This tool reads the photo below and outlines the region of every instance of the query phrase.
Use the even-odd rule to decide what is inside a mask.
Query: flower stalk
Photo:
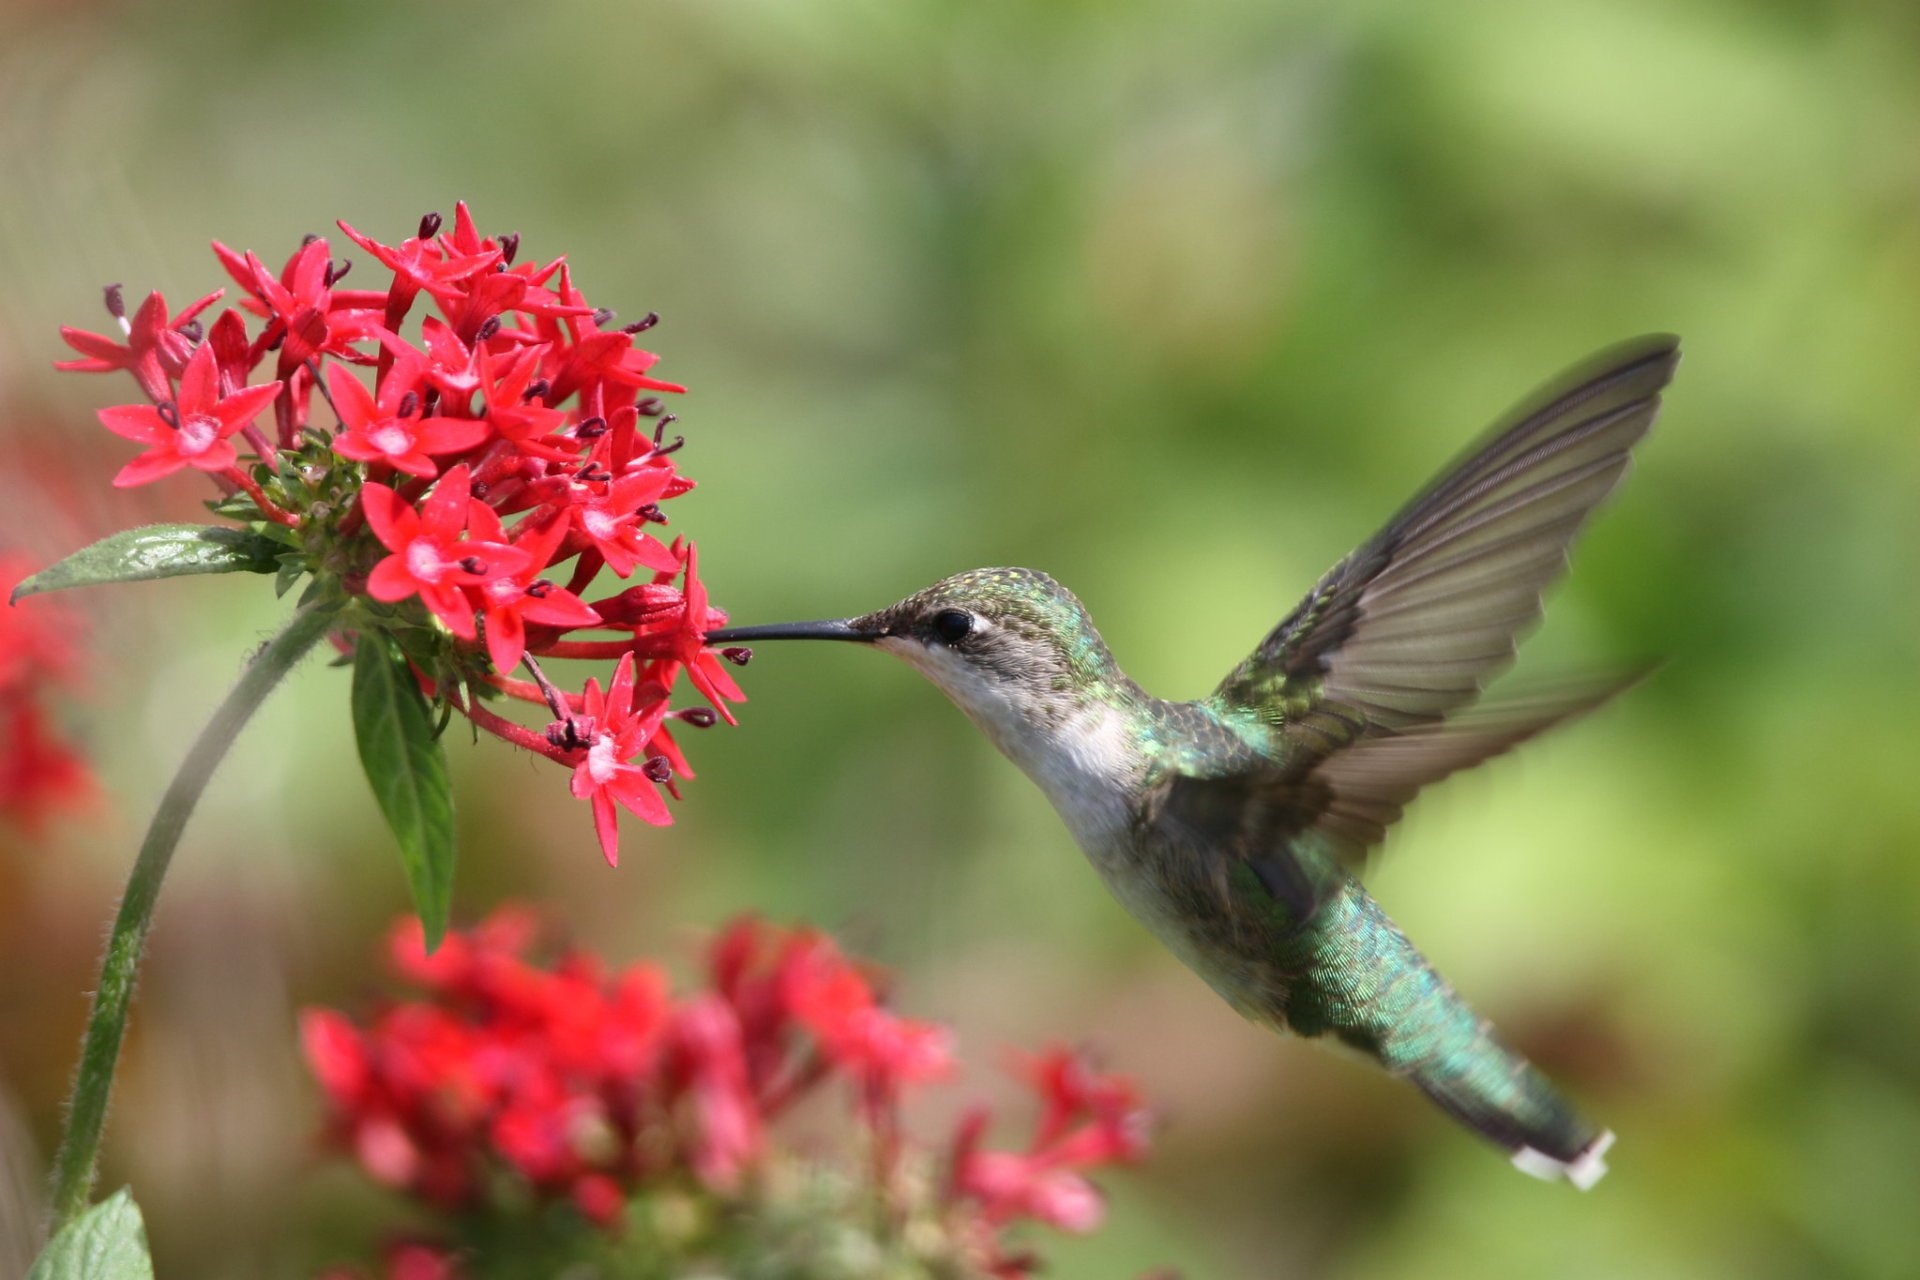
[[[317,603],[301,608],[282,631],[256,653],[240,678],[195,741],[162,798],[136,858],[108,942],[86,1030],[53,1177],[52,1220],[55,1233],[85,1209],[93,1185],[109,1098],[144,946],[160,890],[174,852],[195,805],[245,724],[287,673],[328,633],[337,617],[336,605]]]

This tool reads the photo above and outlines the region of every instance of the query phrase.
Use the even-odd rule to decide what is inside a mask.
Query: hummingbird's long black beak
[[[802,639],[872,642],[879,638],[878,633],[860,629],[854,625],[857,620],[838,619],[831,620],[738,627],[731,627],[707,633],[706,640],[708,644],[752,643],[767,640]]]

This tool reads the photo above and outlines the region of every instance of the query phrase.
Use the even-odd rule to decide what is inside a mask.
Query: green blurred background
[[[339,216],[390,242],[463,196],[489,231],[520,230],[529,256],[566,252],[596,303],[661,314],[662,373],[686,381],[684,466],[704,487],[674,506],[721,604],[743,622],[864,611],[966,566],[1029,563],[1072,585],[1139,680],[1168,697],[1202,693],[1333,563],[1509,401],[1597,346],[1651,328],[1681,332],[1687,358],[1634,477],[1584,542],[1523,670],[1668,659],[1658,678],[1601,715],[1423,799],[1394,836],[1375,891],[1454,983],[1621,1135],[1612,1176],[1588,1196],[1526,1180],[1404,1088],[1350,1061],[1246,1027],[1110,902],[1040,797],[931,689],[898,664],[840,649],[766,650],[748,673],[744,724],[691,743],[700,774],[670,831],[630,830],[622,869],[606,870],[559,773],[490,743],[456,751],[464,839],[457,910],[530,897],[612,955],[682,954],[739,909],[818,921],[899,971],[902,1006],[958,1025],[980,1091],[1003,1044],[1085,1041],[1142,1082],[1165,1116],[1157,1156],[1108,1182],[1112,1222],[1088,1241],[1044,1242],[1063,1280],[1178,1265],[1188,1278],[1920,1275],[1920,751],[1920,573],[1920,13],[1894,3],[1288,4],[1264,0],[690,0],[529,5],[12,4],[0,13],[0,400],[16,479],[6,536],[45,558],[121,522],[194,512],[192,482],[121,496],[104,487],[125,452],[90,417],[124,386],[51,374],[60,322],[100,329],[99,284],[188,298],[225,282],[205,246],[213,236],[275,260]],[[373,944],[406,896],[349,743],[345,675],[313,666],[270,707],[201,809],[164,900],[109,1142],[109,1182],[134,1181],[165,1277],[293,1276],[367,1238],[392,1208],[313,1144],[314,1097],[293,1052],[293,1010],[374,991]],[[51,1143],[102,927],[140,827],[194,728],[280,611],[260,582],[210,579],[75,601],[97,626],[93,687],[67,711],[98,757],[110,805],[0,852],[0,1089],[17,1197]]]

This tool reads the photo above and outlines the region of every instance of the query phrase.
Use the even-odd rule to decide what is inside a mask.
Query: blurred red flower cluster
[[[692,774],[668,723],[711,724],[743,697],[724,661],[745,662],[745,650],[708,651],[703,635],[726,619],[709,605],[691,542],[655,537],[665,503],[693,488],[673,457],[682,444],[660,397],[685,388],[651,376],[658,357],[634,343],[659,317],[619,326],[575,287],[564,259],[518,263],[518,236],[482,237],[463,203],[448,230],[433,213],[399,246],[380,243],[341,222],[341,231],[392,275],[382,289],[339,288],[351,265],[312,236],[274,273],[255,255],[213,245],[240,298],[207,322],[221,290],[173,313],[157,291],[128,316],[118,285],[106,292],[119,337],[63,328],[62,337],[79,355],[58,368],[131,374],[147,401],[100,410],[106,428],[144,447],[114,481],[136,486],[188,468],[208,474],[224,496],[215,509],[275,539],[284,567],[366,602],[365,619],[396,636],[423,687],[488,731],[572,769],[574,795],[591,801],[603,853],[617,861],[617,805],[658,826],[672,821],[661,793]],[[616,662],[611,678],[578,694],[562,692],[530,661],[531,682],[511,678],[528,655]],[[475,691],[545,705],[554,719],[541,734],[480,706]],[[601,600],[582,598],[602,568],[640,582]],[[683,674],[708,705],[669,711],[669,694]],[[409,315],[423,298],[434,311],[410,326]],[[330,409],[331,423],[315,424],[316,396]]]
[[[53,812],[78,806],[92,794],[94,782],[85,760],[61,734],[48,703],[61,689],[78,687],[80,621],[68,612],[37,601],[32,607],[0,608],[0,814],[34,833]],[[8,593],[31,571],[30,563],[16,554],[0,554],[0,597]]]
[[[539,930],[532,914],[508,907],[426,955],[417,921],[398,925],[389,944],[392,965],[424,998],[390,1004],[361,1026],[335,1010],[308,1009],[301,1019],[305,1055],[328,1097],[331,1135],[376,1179],[464,1217],[509,1213],[531,1193],[540,1202],[570,1201],[581,1217],[617,1236],[649,1193],[690,1188],[745,1213],[773,1182],[769,1168],[790,1156],[769,1135],[769,1125],[797,1102],[840,1080],[850,1087],[863,1148],[872,1151],[863,1215],[879,1204],[904,1215],[919,1185],[926,1212],[958,1256],[981,1274],[1027,1277],[1037,1260],[1007,1247],[1000,1232],[1022,1218],[1087,1232],[1101,1221],[1102,1201],[1082,1171],[1145,1154],[1147,1115],[1127,1081],[1096,1073],[1069,1051],[1053,1050],[1023,1065],[1044,1109],[1024,1151],[986,1150],[987,1110],[973,1109],[947,1144],[915,1145],[903,1131],[899,1104],[907,1087],[946,1075],[953,1066],[951,1035],[943,1026],[901,1017],[884,1006],[871,976],[817,932],[782,930],[749,918],[727,928],[709,948],[706,988],[674,998],[660,969],[644,962],[613,971],[577,950],[544,967],[529,958]],[[390,1275],[421,1275],[436,1257],[456,1276],[451,1253],[413,1242],[390,1255]],[[944,1176],[915,1177],[944,1151]]]

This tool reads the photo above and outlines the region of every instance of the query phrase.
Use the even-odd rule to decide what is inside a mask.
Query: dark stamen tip
[[[659,416],[664,410],[664,405],[660,398],[649,395],[636,403],[636,410],[640,415],[651,418]]]
[[[655,311],[649,311],[642,319],[624,327],[623,332],[633,335],[637,335],[650,329],[660,323],[661,316]]]
[[[348,275],[353,265],[352,261],[347,259],[330,260],[324,278],[325,284],[330,287]]]
[[[497,335],[501,327],[501,319],[497,316],[492,316],[479,327],[476,336],[479,341],[487,341]]]
[[[737,666],[747,666],[753,656],[753,649],[742,646],[730,646],[720,650],[722,658]]]
[[[172,401],[161,401],[156,406],[156,411],[167,425],[177,430],[180,425],[180,421],[176,404]]]
[[[477,556],[467,556],[459,561],[459,567],[465,572],[477,575],[487,573],[487,564]]]
[[[546,378],[535,378],[527,387],[523,394],[523,401],[530,401],[545,397],[551,390],[551,383]]]
[[[196,344],[202,341],[205,335],[204,327],[199,320],[194,319],[178,326],[177,331],[187,338],[189,342]]]
[[[596,415],[582,421],[575,429],[576,438],[584,440],[596,439],[605,434],[609,426],[604,418]]]
[[[694,728],[710,728],[718,722],[718,714],[712,709],[705,707],[690,707],[675,713],[676,718]]]
[[[422,216],[418,225],[418,238],[427,239],[437,234],[442,224],[442,218],[438,213],[430,211]]]
[[[125,319],[125,310],[122,284],[117,282],[106,285],[103,291],[105,305],[111,316],[117,320]]]
[[[589,317],[590,322],[597,328],[602,328],[616,317],[616,313],[613,309],[602,307],[594,311]]]
[[[309,246],[322,238],[318,234],[309,232],[303,235],[301,239],[301,244],[302,248]]]
[[[409,390],[403,396],[398,407],[398,416],[403,418],[415,416],[420,407],[420,398],[417,392]]]
[[[511,264],[516,258],[520,242],[520,236],[518,232],[504,234],[500,237],[498,242],[502,252],[502,257],[501,261],[505,264]]]
[[[663,755],[655,755],[647,760],[642,767],[647,777],[655,783],[664,784],[672,779],[673,771],[670,761]]]
[[[550,580],[542,578],[528,584],[524,590],[525,595],[537,599],[544,599],[555,586]]]

